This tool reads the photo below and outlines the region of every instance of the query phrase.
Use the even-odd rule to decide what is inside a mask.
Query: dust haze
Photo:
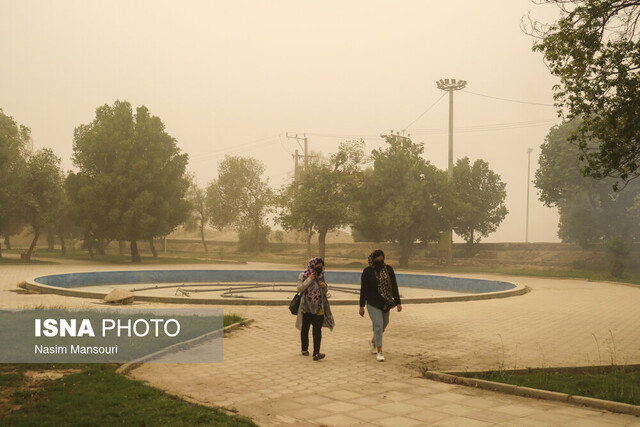
[[[0,41],[4,66],[0,68],[0,107],[18,122],[32,128],[34,148],[49,147],[63,160],[64,169],[74,169],[71,160],[74,127],[93,121],[96,107],[119,100],[147,106],[153,115],[159,116],[182,150],[190,155],[188,168],[202,185],[217,177],[217,164],[227,155],[251,156],[265,163],[270,185],[276,190],[293,179],[293,151],[302,149],[287,134],[307,135],[310,150],[328,155],[336,151],[341,141],[364,138],[368,152],[383,145],[382,133],[399,130],[425,146],[425,158],[441,169],[447,168],[448,96],[436,87],[436,80],[447,78],[466,79],[468,86],[454,95],[454,158],[484,159],[506,184],[508,215],[497,231],[482,241],[490,242],[525,241],[528,148],[532,148],[530,180],[534,178],[540,147],[550,127],[560,122],[553,104],[552,86],[557,83],[544,65],[541,54],[530,51],[534,41],[520,29],[520,21],[529,11],[538,20],[552,22],[557,16],[556,8],[533,5],[529,0],[455,1],[352,1],[348,2],[248,1],[91,1],[31,1],[5,0],[0,3]],[[557,242],[558,211],[543,206],[531,184],[529,242]]]

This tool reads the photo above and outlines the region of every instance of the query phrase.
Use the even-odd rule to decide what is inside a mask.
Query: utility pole
[[[298,180],[298,160],[300,156],[298,151],[296,148],[295,153],[293,156],[294,158],[294,181],[297,182]]]
[[[529,205],[530,183],[530,166],[531,154],[533,150],[532,148],[527,148],[528,158],[527,181],[526,216],[526,223],[525,242],[528,243],[529,241]]]
[[[290,136],[287,131],[286,136],[288,138],[297,140],[299,147],[305,151],[303,155],[298,154],[298,150],[296,149],[294,157],[295,168],[294,173],[295,180],[297,181],[298,173],[298,159],[303,156],[304,160],[304,169],[307,170],[309,166],[309,157],[311,157],[308,152],[308,139],[304,133],[302,137],[297,136],[299,135],[295,133],[295,136]],[[300,143],[301,139],[304,143],[304,146]]]
[[[453,179],[453,95],[454,91],[463,89],[466,86],[467,82],[463,80],[449,79],[442,79],[436,82],[437,88],[449,92],[449,112],[448,165],[448,180],[450,183]],[[447,232],[442,233],[438,247],[438,251],[442,256],[438,255],[445,260],[446,264],[452,264],[452,230],[451,226]]]

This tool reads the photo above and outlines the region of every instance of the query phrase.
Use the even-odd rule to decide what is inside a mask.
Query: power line
[[[414,120],[410,123],[403,129],[405,130],[407,129],[422,117],[429,111],[437,104],[438,104],[441,99],[446,95],[446,92],[444,92],[436,101],[421,114]]]
[[[318,133],[311,133],[307,132],[306,135],[331,138],[347,139],[351,138],[372,139],[378,139],[381,137],[378,135],[373,135],[351,134],[340,134]]]
[[[518,103],[522,104],[535,105],[542,106],[555,107],[555,105],[551,104],[540,103],[524,101],[508,99],[504,98],[496,97],[488,95],[482,94],[477,93],[466,90],[462,90],[462,92],[468,93],[474,95],[502,101]]]
[[[517,122],[501,123],[495,124],[481,125],[463,126],[455,128],[456,132],[464,133],[481,132],[518,129],[542,126],[546,126],[557,123],[557,119],[550,119],[546,120],[540,120]],[[427,129],[415,129],[411,132],[414,134],[441,134],[447,132],[447,128],[429,128]]]

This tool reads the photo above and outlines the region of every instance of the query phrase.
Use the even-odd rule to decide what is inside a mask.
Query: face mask
[[[314,270],[316,278],[320,277],[322,273],[322,268],[318,268],[314,269]]]
[[[373,262],[373,266],[377,269],[379,269],[383,267],[384,265],[384,260],[376,260]]]

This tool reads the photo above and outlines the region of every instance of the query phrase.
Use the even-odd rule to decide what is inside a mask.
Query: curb
[[[525,397],[542,399],[562,402],[589,407],[606,411],[632,415],[640,417],[640,406],[611,401],[581,396],[573,396],[568,394],[525,387],[477,379],[458,376],[435,371],[427,371],[423,373],[423,377],[433,380],[488,390]]]
[[[146,362],[131,361],[123,364],[114,371],[119,374],[126,375],[133,370],[141,366]],[[254,322],[254,319],[247,319],[224,327],[222,332],[223,336],[239,328],[247,326]],[[201,339],[205,338],[212,334],[212,333],[208,333],[199,337],[194,338],[190,340],[186,343],[194,343]],[[168,348],[157,352],[152,355],[157,355],[164,352],[170,348]],[[176,345],[183,346],[185,343],[180,343]],[[213,334],[219,333],[219,330],[213,332]],[[149,357],[148,355],[143,358]]]

